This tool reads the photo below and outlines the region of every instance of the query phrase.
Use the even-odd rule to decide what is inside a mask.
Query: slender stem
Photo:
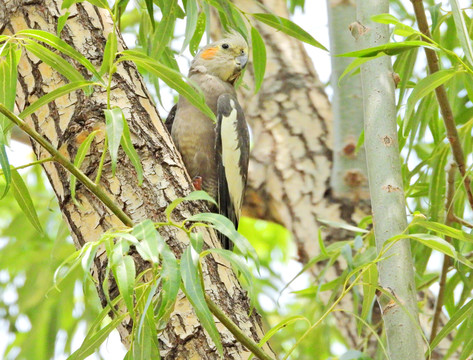
[[[26,164],[16,167],[13,169],[18,170],[23,169],[28,167],[40,164],[47,162],[53,161],[54,159],[53,157],[49,157],[44,159],[39,160]],[[0,175],[3,175],[3,171],[1,169],[0,171]]]
[[[241,329],[213,302],[206,293],[205,299],[211,311],[221,322],[235,337],[238,341],[253,353],[257,357],[262,360],[274,360],[259,347],[257,343],[243,333]]]
[[[471,229],[473,229],[473,224],[472,224],[461,218],[453,214],[452,215],[452,220],[457,223],[463,226],[467,227]]]
[[[125,225],[131,227],[133,226],[133,222],[129,216],[125,214],[101,188],[93,182],[82,172],[76,167],[65,157],[50,143],[32,128],[27,125],[24,121],[10,111],[2,104],[0,104],[0,112],[4,115],[37,142],[52,155],[54,159],[72,174],[82,183],[116,215]]]
[[[95,181],[95,185],[96,183],[98,185],[100,181],[103,169],[104,162],[108,147],[108,137],[105,137],[105,140],[103,150],[98,169],[97,174]]]
[[[464,154],[461,145],[453,115],[452,109],[449,102],[446,90],[444,84],[435,89],[435,91],[444,122],[447,133],[447,137],[449,141],[454,159],[463,178],[463,182],[471,208],[473,209],[473,193],[471,189],[471,181],[469,176],[467,176]],[[426,41],[431,41],[431,35],[425,12],[424,6],[422,0],[411,0],[414,8],[416,19],[420,30],[425,36]],[[424,47],[430,73],[432,74],[440,70],[439,59],[435,51]]]
[[[452,261],[451,257],[444,255],[443,264],[439,284],[439,289],[434,314],[430,338],[430,344],[437,334],[441,313],[444,302],[445,291],[447,274],[451,265]],[[446,210],[447,214],[445,223],[447,226],[451,226],[453,221],[453,202],[455,191],[455,178],[456,166],[453,162],[448,170],[446,205]],[[451,237],[445,235],[445,240],[449,243],[451,243]]]

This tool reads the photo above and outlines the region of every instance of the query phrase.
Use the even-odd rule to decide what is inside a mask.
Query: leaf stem
[[[257,343],[243,333],[241,329],[215,304],[206,293],[205,298],[207,305],[208,303],[209,308],[216,318],[220,320],[223,325],[233,334],[238,341],[248,349],[257,357],[261,360],[274,360],[259,347]]]
[[[28,126],[25,122],[9,110],[2,104],[0,104],[0,112],[37,142],[53,156],[54,160],[60,164],[72,174],[112,211],[125,225],[131,227],[133,226],[133,222],[129,216],[125,214],[101,188],[93,182],[82,172],[76,167],[65,157],[47,140],[32,128]]]
[[[446,129],[448,138],[452,151],[453,156],[460,172],[463,178],[463,182],[467,195],[470,206],[473,210],[473,194],[471,188],[471,181],[469,176],[467,175],[464,155],[454,119],[452,109],[449,102],[446,90],[444,84],[435,89],[435,91]],[[425,36],[426,41],[432,42],[431,38],[432,38],[426,16],[424,6],[422,0],[411,0],[413,5],[415,14],[419,29]],[[430,73],[432,74],[440,70],[439,59],[435,51],[424,47]]]

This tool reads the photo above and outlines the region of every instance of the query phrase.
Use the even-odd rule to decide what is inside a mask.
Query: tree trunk
[[[365,142],[367,156],[369,184],[372,203],[374,229],[378,253],[383,251],[389,239],[404,232],[407,224],[397,133],[394,77],[390,57],[385,56],[361,65],[361,74],[363,91]],[[385,304],[382,300],[385,295],[381,294],[379,298],[382,311],[390,358],[394,360],[408,359],[419,360],[424,359],[424,349],[422,335],[419,325],[416,285],[414,279],[414,268],[409,241],[404,239],[395,243],[385,254],[385,259],[378,263],[380,286],[392,294],[399,302],[395,302],[386,296]],[[357,15],[358,23],[354,24],[353,32],[360,49],[383,45],[389,41],[389,29],[387,24],[382,24],[371,21],[372,16],[389,12],[389,0],[379,0],[368,3],[363,0],[357,0]]]
[[[149,218],[155,221],[165,221],[164,210],[171,201],[191,191],[191,185],[180,158],[162,123],[143,82],[134,65],[129,63],[121,63],[113,77],[111,103],[123,109],[129,125],[134,145],[140,156],[144,171],[143,185],[138,187],[136,171],[129,160],[120,149],[116,176],[112,178],[110,161],[105,162],[101,185],[112,199],[136,222]],[[80,91],[68,94],[42,108],[26,120],[28,124],[45,137],[67,157],[73,161],[80,144],[90,132],[99,129],[104,130],[96,136],[90,151],[81,168],[91,178],[95,177],[103,146],[105,129],[103,111],[106,106],[106,92],[100,88],[95,88],[92,96],[86,96]],[[102,203],[79,183],[77,189],[77,199],[83,207],[77,207],[72,201],[69,188],[69,174],[57,163],[45,163],[44,168],[57,197],[61,211],[70,228],[77,249],[89,241],[96,241],[106,230],[124,226]],[[228,263],[223,260],[208,257],[203,262],[205,288],[209,295],[247,335],[258,341],[262,335],[259,317],[254,313],[249,317],[250,309],[246,292],[242,290]],[[159,336],[162,359],[218,359],[214,345],[205,334],[188,301],[181,293],[167,328]],[[71,14],[61,34],[62,38],[92,61],[95,66],[100,66],[107,35],[112,29],[112,22],[108,13],[87,3],[80,3],[71,7]],[[59,2],[51,0],[24,1],[20,0],[0,1],[0,33],[11,34],[23,29],[33,28],[55,33],[58,19],[61,14]],[[23,52],[19,68],[17,98],[16,103],[20,111],[40,97],[66,83],[66,79],[31,54]],[[217,326],[221,332],[225,359],[245,359],[249,354],[218,321]],[[170,227],[159,228],[161,234],[179,257],[189,241],[185,233]],[[106,258],[104,250],[95,258],[93,274],[100,284],[105,277]],[[194,203],[186,203],[175,210],[174,215],[178,220],[204,209]],[[218,241],[213,231],[202,229],[204,239],[210,246],[217,247]],[[126,320],[119,329],[122,340],[127,346],[131,325]],[[39,160],[49,156],[45,150],[33,143],[33,148]],[[137,265],[137,273],[141,272],[147,265],[137,254],[133,254]],[[102,303],[106,303],[102,288],[97,287]],[[75,64],[82,73],[86,73],[84,68]],[[111,289],[112,295],[117,293],[117,289]],[[124,48],[122,40],[118,47]]]

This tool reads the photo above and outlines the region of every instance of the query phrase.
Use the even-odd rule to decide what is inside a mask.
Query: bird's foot
[[[193,185],[196,190],[202,190],[202,177],[200,176],[195,176],[192,180]]]

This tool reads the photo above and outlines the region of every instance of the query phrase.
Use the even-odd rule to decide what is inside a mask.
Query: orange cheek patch
[[[212,47],[202,52],[201,57],[202,58],[206,60],[212,59],[216,54],[218,50],[218,48],[216,47]]]

